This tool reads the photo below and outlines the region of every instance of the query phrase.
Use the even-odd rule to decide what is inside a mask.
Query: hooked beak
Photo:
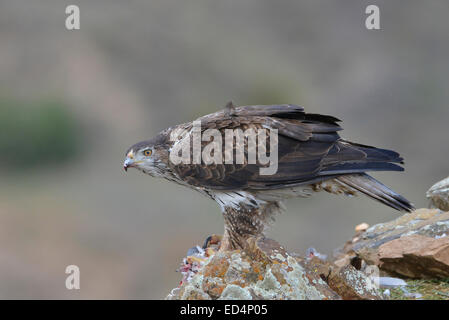
[[[132,150],[127,154],[127,155],[123,165],[124,166],[124,170],[127,171],[128,168],[133,166],[135,163],[134,158],[134,154]]]
[[[125,171],[127,171],[127,169],[133,165],[134,161],[131,159],[127,158],[124,162],[123,166]]]

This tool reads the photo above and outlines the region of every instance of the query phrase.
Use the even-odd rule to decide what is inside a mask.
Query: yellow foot
[[[206,262],[207,258],[202,258],[195,256],[188,256],[186,257],[187,263],[192,264],[195,262],[200,263],[198,264],[202,264],[205,260]]]

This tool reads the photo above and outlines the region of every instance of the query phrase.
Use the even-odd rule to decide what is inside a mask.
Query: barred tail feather
[[[372,177],[365,173],[358,174],[353,174],[343,175],[336,178],[335,179],[344,185],[348,186],[368,196],[373,199],[378,201],[388,206],[400,211],[412,212],[415,209],[412,203],[383,184]]]

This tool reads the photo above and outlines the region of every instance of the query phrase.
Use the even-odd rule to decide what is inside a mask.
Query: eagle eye
[[[143,152],[145,156],[151,156],[152,152],[152,150],[150,149],[146,149],[148,150],[144,150]]]

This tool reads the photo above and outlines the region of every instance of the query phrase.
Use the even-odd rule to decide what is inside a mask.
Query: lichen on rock
[[[332,261],[312,247],[308,249],[305,256],[289,252],[275,241],[267,238],[248,238],[246,247],[242,250],[224,251],[217,250],[219,246],[215,236],[212,247],[189,249],[190,256],[183,259],[181,270],[183,276],[179,287],[172,290],[167,299],[292,299],[388,299],[387,294],[393,298],[403,298],[416,299],[421,296],[449,297],[446,292],[449,275],[449,212],[444,212],[439,209],[420,209],[403,215],[394,220],[369,227],[365,222],[355,227],[356,235],[337,251]],[[432,281],[437,281],[438,291],[432,294],[409,291],[405,288],[414,283],[410,278],[419,279],[415,288],[425,287],[427,292],[431,292]],[[408,278],[407,282],[397,278],[385,277],[385,275]],[[382,284],[387,290],[386,294],[381,293]]]
[[[449,211],[449,176],[433,185],[427,192],[426,195],[427,197],[430,201],[430,206],[438,208],[444,211]]]
[[[361,287],[370,285],[365,275],[356,270],[347,270],[343,274],[336,266],[318,267],[316,263],[312,265],[298,255],[289,253],[274,240],[263,238],[249,238],[247,250],[222,251],[214,252],[209,256],[193,260],[201,262],[189,276],[185,277],[179,288],[173,289],[166,299],[274,299],[282,300],[289,299],[311,299],[315,300],[332,299],[341,299],[342,296],[329,285],[327,275],[332,274],[333,281],[346,288],[350,280],[356,287],[355,294],[347,295],[350,299],[374,299],[382,297],[374,292],[367,294]],[[323,265],[327,262],[319,261]]]

